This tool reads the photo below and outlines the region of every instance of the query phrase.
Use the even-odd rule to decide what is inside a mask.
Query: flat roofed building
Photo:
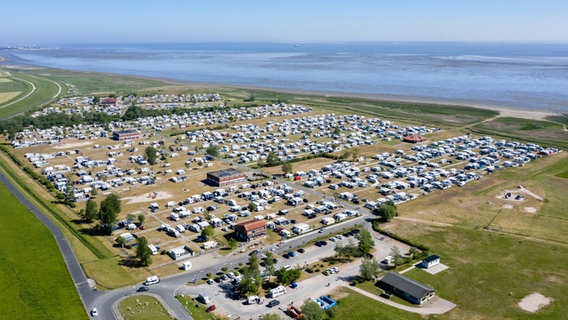
[[[423,259],[422,262],[422,266],[425,268],[429,268],[439,264],[440,262],[440,257],[436,255],[432,255],[428,257]]]
[[[235,236],[237,240],[244,241],[251,241],[256,239],[260,237],[266,237],[266,232],[267,224],[265,220],[249,220],[235,225]]]
[[[429,286],[423,284],[398,273],[390,272],[378,282],[378,286],[382,289],[386,291],[397,295],[413,303],[420,305],[435,296],[435,289]]]
[[[208,184],[219,187],[240,183],[245,181],[246,175],[240,171],[232,168],[228,168],[207,173],[207,178],[206,180]]]
[[[113,139],[119,141],[132,140],[141,138],[140,137],[140,133],[136,130],[132,129],[130,130],[125,130],[117,131],[113,132]]]

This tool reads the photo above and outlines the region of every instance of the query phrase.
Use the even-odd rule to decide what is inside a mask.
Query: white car
[[[98,316],[98,312],[97,308],[93,308],[91,311],[91,315],[92,317],[96,317]]]

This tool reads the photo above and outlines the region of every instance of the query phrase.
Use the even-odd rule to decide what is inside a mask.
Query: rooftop
[[[258,228],[265,227],[266,225],[266,221],[262,220],[250,220],[238,224],[235,226],[242,226],[247,231],[253,230]]]
[[[230,176],[238,174],[242,174],[242,172],[238,170],[231,168],[227,168],[229,169],[225,169],[209,172],[209,174],[216,176],[220,178],[223,177]]]
[[[389,272],[384,278],[379,281],[406,293],[412,296],[420,299],[421,298],[430,292],[436,291],[431,287],[416,281],[398,273],[394,272]]]

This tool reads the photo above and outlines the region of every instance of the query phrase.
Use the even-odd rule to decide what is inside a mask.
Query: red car
[[[214,305],[212,305],[206,309],[206,312],[211,312],[215,310],[216,310],[216,306]]]

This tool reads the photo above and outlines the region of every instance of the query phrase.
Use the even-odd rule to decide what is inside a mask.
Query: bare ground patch
[[[526,296],[517,304],[520,308],[528,312],[534,313],[547,306],[552,302],[552,298],[546,297],[539,293],[533,293]]]

